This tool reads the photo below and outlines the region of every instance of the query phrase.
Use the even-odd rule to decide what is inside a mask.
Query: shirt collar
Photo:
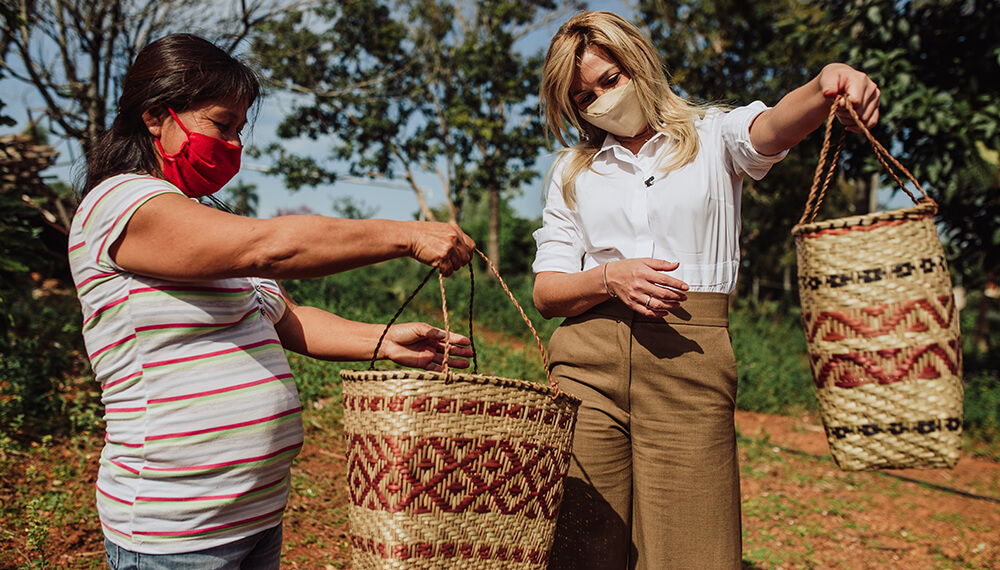
[[[596,160],[607,152],[609,152],[618,159],[630,162],[634,160],[634,155],[623,146],[614,135],[607,132],[600,150],[596,153],[593,160]],[[658,152],[661,147],[668,139],[664,133],[658,131],[644,145],[640,152],[643,150],[652,150],[654,154]]]

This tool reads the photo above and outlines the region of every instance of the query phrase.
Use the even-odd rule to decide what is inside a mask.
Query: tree
[[[445,196],[449,221],[459,222],[465,203],[483,193],[489,196],[491,221],[488,256],[499,262],[500,196],[514,192],[538,174],[532,167],[545,142],[543,128],[536,108],[541,55],[523,55],[515,44],[542,19],[554,13],[555,2],[540,0],[487,0],[472,2],[437,0],[360,0],[347,3],[331,3],[269,23],[253,41],[253,49],[276,84],[305,95],[278,128],[279,136],[330,140],[332,160],[347,163],[352,176],[379,178],[403,177],[415,192],[423,219],[436,219],[419,176],[422,172],[436,173]],[[312,157],[292,156],[276,143],[266,150],[276,158],[278,169],[291,187],[336,180],[336,173]]]
[[[366,205],[363,201],[359,201],[347,196],[343,196],[333,201],[332,205],[335,212],[338,216],[347,219],[369,219],[374,217],[377,213],[378,208]]]
[[[969,0],[887,0],[867,1],[845,0],[830,3],[833,16],[841,19],[854,38],[849,60],[867,71],[882,86],[882,119],[892,138],[886,148],[900,149],[899,157],[940,205],[940,217],[952,267],[966,289],[983,291],[987,284],[1000,280],[1000,103],[1000,3]],[[991,347],[986,318],[990,299],[983,294],[975,333],[976,343],[984,354]]]
[[[257,214],[257,208],[259,204],[259,196],[256,185],[252,184],[248,184],[241,181],[237,183],[226,187],[224,202],[227,202],[234,212],[242,216],[255,217]]]
[[[125,72],[139,50],[151,41],[171,31],[199,31],[215,39],[225,39],[219,44],[227,50],[233,50],[251,30],[283,9],[280,0],[232,1],[228,7],[221,3],[206,10],[204,3],[193,0],[168,0],[160,2],[129,2],[122,0],[96,0],[81,2],[74,0],[5,0],[4,7],[17,13],[20,21],[4,27],[1,46],[10,51],[14,57],[0,61],[0,69],[9,76],[31,86],[44,105],[40,112],[49,120],[49,130],[57,136],[77,141],[84,152],[106,127],[108,113],[112,112]]]

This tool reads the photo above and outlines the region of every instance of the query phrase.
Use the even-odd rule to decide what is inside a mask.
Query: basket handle
[[[888,152],[882,144],[877,141],[849,101],[847,93],[839,96],[831,106],[826,127],[823,145],[804,213],[798,224],[813,223],[830,184],[846,135],[846,130],[842,132],[834,155],[827,169],[826,160],[830,150],[832,130],[837,110],[841,107],[846,108],[873,148],[878,159],[904,192],[916,203],[921,202],[906,187],[890,163],[898,169],[912,182],[922,195],[922,200],[933,201],[913,175]],[[822,176],[826,168],[826,177]]]
[[[494,265],[478,248],[474,250],[484,261],[496,277],[533,335],[542,358],[544,371],[548,380],[554,391],[554,397],[558,397],[560,393],[557,379],[552,377],[549,370],[547,355],[542,342],[536,330]],[[385,327],[376,346],[368,370],[374,370],[377,356],[388,330],[397,319],[405,308],[427,282],[436,269],[432,267],[422,281],[403,303]],[[449,353],[451,345],[449,339],[450,335],[447,306],[443,276],[439,273],[439,284],[441,293],[444,324],[446,335],[443,362],[443,373],[447,380],[451,373],[448,365]],[[469,267],[470,274],[469,337],[473,342],[472,346],[474,367],[472,371],[478,375],[478,361],[473,338],[474,272],[471,261]]]

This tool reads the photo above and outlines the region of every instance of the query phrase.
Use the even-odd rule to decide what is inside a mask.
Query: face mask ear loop
[[[168,111],[186,135],[190,136],[190,131],[185,127],[171,107],[167,107]]]
[[[184,144],[186,145],[188,140],[190,139],[190,132],[179,119],[174,111],[168,105],[167,110],[185,134],[186,138]],[[163,148],[160,140],[157,136],[154,141],[162,157],[166,160],[172,160],[181,153],[180,149],[176,154],[168,155]]]

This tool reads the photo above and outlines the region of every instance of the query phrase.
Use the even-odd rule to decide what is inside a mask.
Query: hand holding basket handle
[[[547,355],[543,344],[534,327],[496,268],[484,253],[477,249],[473,250],[481,257],[498,280],[532,334],[541,355],[544,373],[554,393],[552,397],[557,398],[560,394],[557,380],[552,377],[549,370]],[[443,269],[439,276],[444,326],[444,352],[440,370],[446,378],[450,378],[449,370],[453,361],[449,356],[452,346],[450,329],[448,319],[447,302],[443,280],[444,274]],[[374,370],[384,340],[393,324],[405,308],[426,283],[434,272],[433,267],[417,287],[403,303],[387,324],[376,346],[368,370]],[[473,339],[474,274],[471,263],[469,263],[471,286],[469,309],[469,338],[471,349],[468,353],[463,349],[462,356],[473,356],[473,374],[478,374],[478,362]]]
[[[936,205],[913,175],[889,153],[870,131],[850,101],[848,94],[844,93],[837,97],[830,109],[829,119],[826,125],[824,141],[804,214],[799,221],[799,225],[814,222],[821,204],[831,182],[847,131],[863,133],[870,143],[875,152],[876,156],[901,189],[917,204],[923,201]],[[826,162],[830,150],[834,116],[845,123],[846,129],[842,133],[833,157],[828,166]],[[918,200],[908,189],[890,163],[907,177],[921,193],[922,199]],[[823,175],[826,167],[825,180]],[[845,120],[845,114],[850,120]]]

